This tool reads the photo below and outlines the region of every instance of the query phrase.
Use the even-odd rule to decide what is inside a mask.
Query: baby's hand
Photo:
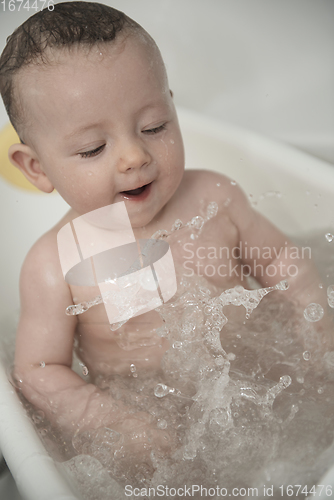
[[[126,405],[119,400],[112,399],[108,394],[97,391],[86,406],[84,414],[78,423],[75,435],[76,442],[80,442],[80,436],[90,435],[92,440],[98,430],[109,429],[120,434],[119,439],[115,445],[117,449],[126,454],[147,455],[153,450],[163,454],[169,453],[176,448],[176,439],[171,430],[159,429],[156,421],[154,417],[148,413],[141,411],[137,411],[132,407]],[[75,445],[76,450],[81,452]]]
[[[155,420],[152,416],[144,412],[140,412],[124,416],[124,420],[114,423],[110,426],[111,428],[122,435],[122,449],[125,453],[130,452],[138,456],[149,455],[152,450],[154,450],[164,454],[166,453],[170,453],[176,445],[176,440],[169,431],[163,429],[159,429]]]

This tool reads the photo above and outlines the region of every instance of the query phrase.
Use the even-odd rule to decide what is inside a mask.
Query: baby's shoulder
[[[21,286],[31,286],[33,285],[42,289],[44,287],[53,288],[65,286],[59,258],[57,242],[57,234],[61,226],[57,225],[48,231],[36,241],[29,251],[22,265],[20,278]]]
[[[186,170],[184,177],[184,187],[190,196],[209,199],[210,197],[214,201],[226,203],[227,199],[231,201],[235,198],[245,197],[243,192],[236,182],[230,178],[218,172],[207,170]]]

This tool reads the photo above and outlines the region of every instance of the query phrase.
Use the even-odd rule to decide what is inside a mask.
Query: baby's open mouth
[[[141,194],[149,187],[151,183],[148,184],[143,186],[142,187],[131,190],[120,192],[123,194],[129,195],[132,196],[136,196]]]

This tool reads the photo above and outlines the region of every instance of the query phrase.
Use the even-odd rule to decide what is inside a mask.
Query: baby
[[[134,348],[124,349],[117,340],[121,333],[112,331],[103,305],[96,306],[79,316],[68,316],[64,312],[69,305],[89,300],[99,294],[98,289],[68,285],[63,278],[57,247],[57,233],[63,226],[81,215],[105,206],[124,201],[136,239],[150,238],[158,229],[170,229],[177,218],[187,222],[213,200],[219,205],[218,214],[207,222],[201,241],[193,240],[191,263],[188,252],[175,241],[171,246],[175,266],[189,275],[210,264],[226,271],[209,277],[213,284],[224,289],[246,284],[240,271],[244,265],[262,286],[273,286],[283,279],[289,280],[288,294],[298,296],[304,305],[318,301],[312,297],[315,272],[308,260],[292,258],[289,252],[292,246],[284,235],[252,208],[240,188],[228,178],[213,172],[184,170],[184,149],[176,112],[163,61],[156,44],[142,27],[122,13],[105,5],[87,2],[67,2],[54,5],[54,11],[44,10],[35,14],[16,30],[9,39],[0,59],[0,90],[9,116],[22,141],[9,149],[10,160],[32,184],[45,193],[51,193],[55,188],[71,208],[61,221],[39,239],[27,255],[21,273],[21,316],[17,333],[15,361],[15,377],[25,397],[44,412],[51,421],[72,434],[80,430],[108,426],[132,438],[135,430],[139,448],[153,441],[162,448],[169,446],[167,432],[158,429],[149,414],[136,412],[94,384],[97,376],[130,375],[133,363],[138,374],[159,369],[162,357],[169,347],[168,340],[157,335],[154,330],[162,323],[155,310],[130,320],[120,330]],[[90,384],[72,370],[72,355],[75,338],[81,360],[89,370]],[[212,257],[202,249],[240,249],[228,256],[225,252]],[[261,249],[256,259],[242,250],[247,246]],[[287,270],[292,263],[298,271],[289,276]],[[270,264],[277,272],[265,273]]]

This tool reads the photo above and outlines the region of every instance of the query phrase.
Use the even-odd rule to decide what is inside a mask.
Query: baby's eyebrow
[[[135,114],[138,115],[145,112],[146,110],[153,109],[159,109],[163,110],[167,104],[165,101],[161,101],[160,99],[158,100],[154,100],[149,102],[145,104],[139,109],[137,110]]]
[[[66,135],[66,139],[72,139],[77,136],[78,136],[91,129],[98,128],[100,125],[100,123],[96,123],[92,124],[86,125],[78,128]]]

